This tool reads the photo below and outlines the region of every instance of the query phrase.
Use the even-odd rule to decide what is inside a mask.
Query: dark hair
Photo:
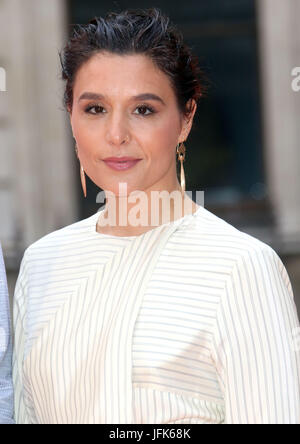
[[[130,9],[119,13],[111,12],[107,14],[105,18],[95,17],[85,25],[74,24],[73,33],[63,50],[63,54],[59,53],[62,70],[62,79],[67,81],[63,101],[64,107],[72,109],[73,97],[73,88],[77,71],[86,62],[96,53],[105,51],[122,55],[127,54],[144,54],[150,57],[155,65],[170,78],[177,100],[179,110],[186,116],[192,110],[186,107],[188,100],[192,98],[197,102],[207,92],[208,83],[205,75],[198,65],[198,59],[184,42],[182,34],[158,8],[148,9]]]

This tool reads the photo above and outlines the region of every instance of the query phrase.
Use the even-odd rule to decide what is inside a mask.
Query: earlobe
[[[191,109],[190,118],[191,120],[194,116],[197,108],[197,104],[195,100],[194,99],[190,99],[191,101]]]
[[[179,136],[178,143],[180,143],[186,141],[190,131],[192,124],[193,120],[197,107],[196,101],[193,99],[189,99],[189,100],[186,105],[188,106],[190,104],[189,112],[188,116],[183,116],[182,119],[182,127],[181,132]]]
[[[72,130],[73,133],[72,118],[72,113],[68,107],[68,112],[70,123]],[[74,133],[73,136],[74,138]]]
[[[72,111],[70,107],[68,105],[67,110],[69,115],[70,121],[72,117]]]
[[[186,128],[184,140],[186,140],[190,131],[192,124],[193,120],[197,107],[196,101],[194,99],[190,99],[191,104],[190,111],[190,112],[187,118],[186,119],[186,123],[185,128]]]

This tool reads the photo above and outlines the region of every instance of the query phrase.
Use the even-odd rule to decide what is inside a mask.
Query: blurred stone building
[[[300,35],[298,21],[300,14],[300,0],[240,0],[201,2],[191,0],[190,5],[175,6],[166,0],[161,2],[161,9],[172,16],[196,51],[207,58],[212,73],[220,73],[211,100],[199,107],[195,131],[187,143],[192,148],[186,163],[187,176],[194,189],[205,190],[205,207],[239,228],[269,244],[279,253],[289,273],[299,311],[300,307],[300,127],[300,93],[292,89],[292,69],[300,65]],[[58,51],[62,49],[72,23],[86,20],[115,8],[108,2],[67,0],[0,0],[0,66],[6,71],[6,92],[0,92],[0,239],[4,252],[9,281],[9,290],[12,297],[20,261],[26,247],[45,234],[88,216],[97,209],[94,186],[89,183],[89,200],[83,201],[79,181],[79,171],[68,117],[62,107],[63,85],[61,80]],[[235,170],[229,169],[229,152],[235,161]],[[140,1],[137,7],[152,7],[147,1]],[[122,2],[123,8],[136,6],[134,2]]]

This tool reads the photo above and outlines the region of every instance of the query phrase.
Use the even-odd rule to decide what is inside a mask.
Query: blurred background
[[[45,234],[89,216],[97,211],[96,195],[100,190],[87,178],[88,198],[84,199],[81,188],[79,171],[69,119],[62,105],[64,84],[60,77],[59,51],[63,48],[74,23],[85,23],[95,16],[130,8],[158,7],[176,23],[194,52],[199,56],[200,64],[211,82],[209,95],[199,104],[191,133],[186,143],[187,152],[185,166],[187,190],[204,190],[204,207],[241,230],[260,239],[274,248],[282,260],[289,274],[299,314],[300,310],[300,94],[292,86],[294,78],[291,71],[300,65],[300,0],[199,0],[180,2],[165,0],[158,1],[56,0],[0,0],[0,65],[6,72],[6,91],[0,91],[0,236],[7,272],[11,299],[24,249]]]

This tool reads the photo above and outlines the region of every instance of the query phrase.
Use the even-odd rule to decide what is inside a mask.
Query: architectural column
[[[62,0],[1,0],[0,5],[0,39],[4,54],[3,61],[7,76],[7,93],[0,93],[0,126],[4,115],[4,121],[0,127],[1,135],[0,198],[1,212],[0,231],[7,257],[17,261],[26,247],[47,233],[74,222],[77,214],[75,187],[75,170],[77,166],[74,150],[71,144],[72,138],[68,117],[62,107],[63,83],[60,79],[60,67],[58,51],[61,50],[67,36],[66,2]],[[3,124],[7,134],[3,138]],[[4,198],[3,189],[9,191]]]
[[[277,223],[276,227],[278,248],[283,252],[300,252],[300,126],[299,122],[300,110],[300,93],[293,90],[292,85],[293,77],[291,73],[294,67],[300,66],[300,30],[299,26],[300,0],[257,0],[256,4],[258,20],[258,37],[260,57],[261,91],[263,110],[263,119],[266,173],[270,197]]]

